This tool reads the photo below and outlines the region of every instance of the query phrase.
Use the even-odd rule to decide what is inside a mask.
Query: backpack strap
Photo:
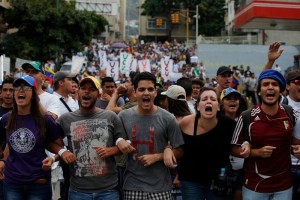
[[[294,127],[296,122],[296,121],[293,108],[289,105],[283,104],[281,104],[288,115],[288,116],[291,120],[293,124]]]
[[[284,105],[288,105],[288,98],[283,96],[279,96],[284,99],[282,100],[281,104]]]
[[[242,115],[243,125],[244,128],[245,126],[248,133],[248,128],[251,122],[251,109],[247,109],[249,110],[243,111],[241,115]]]

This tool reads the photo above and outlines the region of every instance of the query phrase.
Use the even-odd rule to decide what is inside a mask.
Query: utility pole
[[[186,45],[188,45],[189,41],[189,10],[187,7],[186,12]]]
[[[196,45],[198,42],[198,22],[199,18],[198,9],[198,4],[196,7]]]

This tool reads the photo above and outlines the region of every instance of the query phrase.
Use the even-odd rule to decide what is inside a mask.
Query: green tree
[[[64,53],[69,55],[73,52],[82,51],[84,44],[89,44],[92,38],[98,35],[105,30],[105,27],[108,23],[106,19],[102,16],[98,15],[95,12],[75,10],[75,1],[66,2],[65,0],[55,0],[50,1],[44,0],[11,0],[12,9],[5,10],[4,14],[4,18],[9,28],[17,28],[17,32],[5,36],[2,43],[2,49],[7,56],[14,58],[18,57],[26,59],[39,60],[43,61],[47,59],[54,59],[60,53]],[[56,1],[59,3],[58,10],[56,7]]]

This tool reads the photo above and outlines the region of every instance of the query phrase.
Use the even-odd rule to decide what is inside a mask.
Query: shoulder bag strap
[[[66,103],[62,97],[59,98],[60,100],[65,106],[69,112],[73,112],[72,111],[68,105]]]

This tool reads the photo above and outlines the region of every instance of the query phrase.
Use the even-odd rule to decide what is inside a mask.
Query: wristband
[[[131,146],[131,141],[130,140],[126,140],[126,142],[128,142]]]
[[[248,141],[244,141],[241,145],[242,146],[246,144],[250,144],[249,143]]]
[[[6,160],[2,159],[0,159],[0,161],[3,161],[6,165]]]
[[[67,149],[61,148],[63,149],[59,150],[58,154],[61,158],[61,156],[65,151],[69,151]]]
[[[167,145],[165,148],[165,149],[169,148],[169,149],[173,150],[173,147],[171,145]]]
[[[117,145],[120,141],[124,140],[124,139],[120,137],[120,138],[117,139],[115,143],[116,147]]]

